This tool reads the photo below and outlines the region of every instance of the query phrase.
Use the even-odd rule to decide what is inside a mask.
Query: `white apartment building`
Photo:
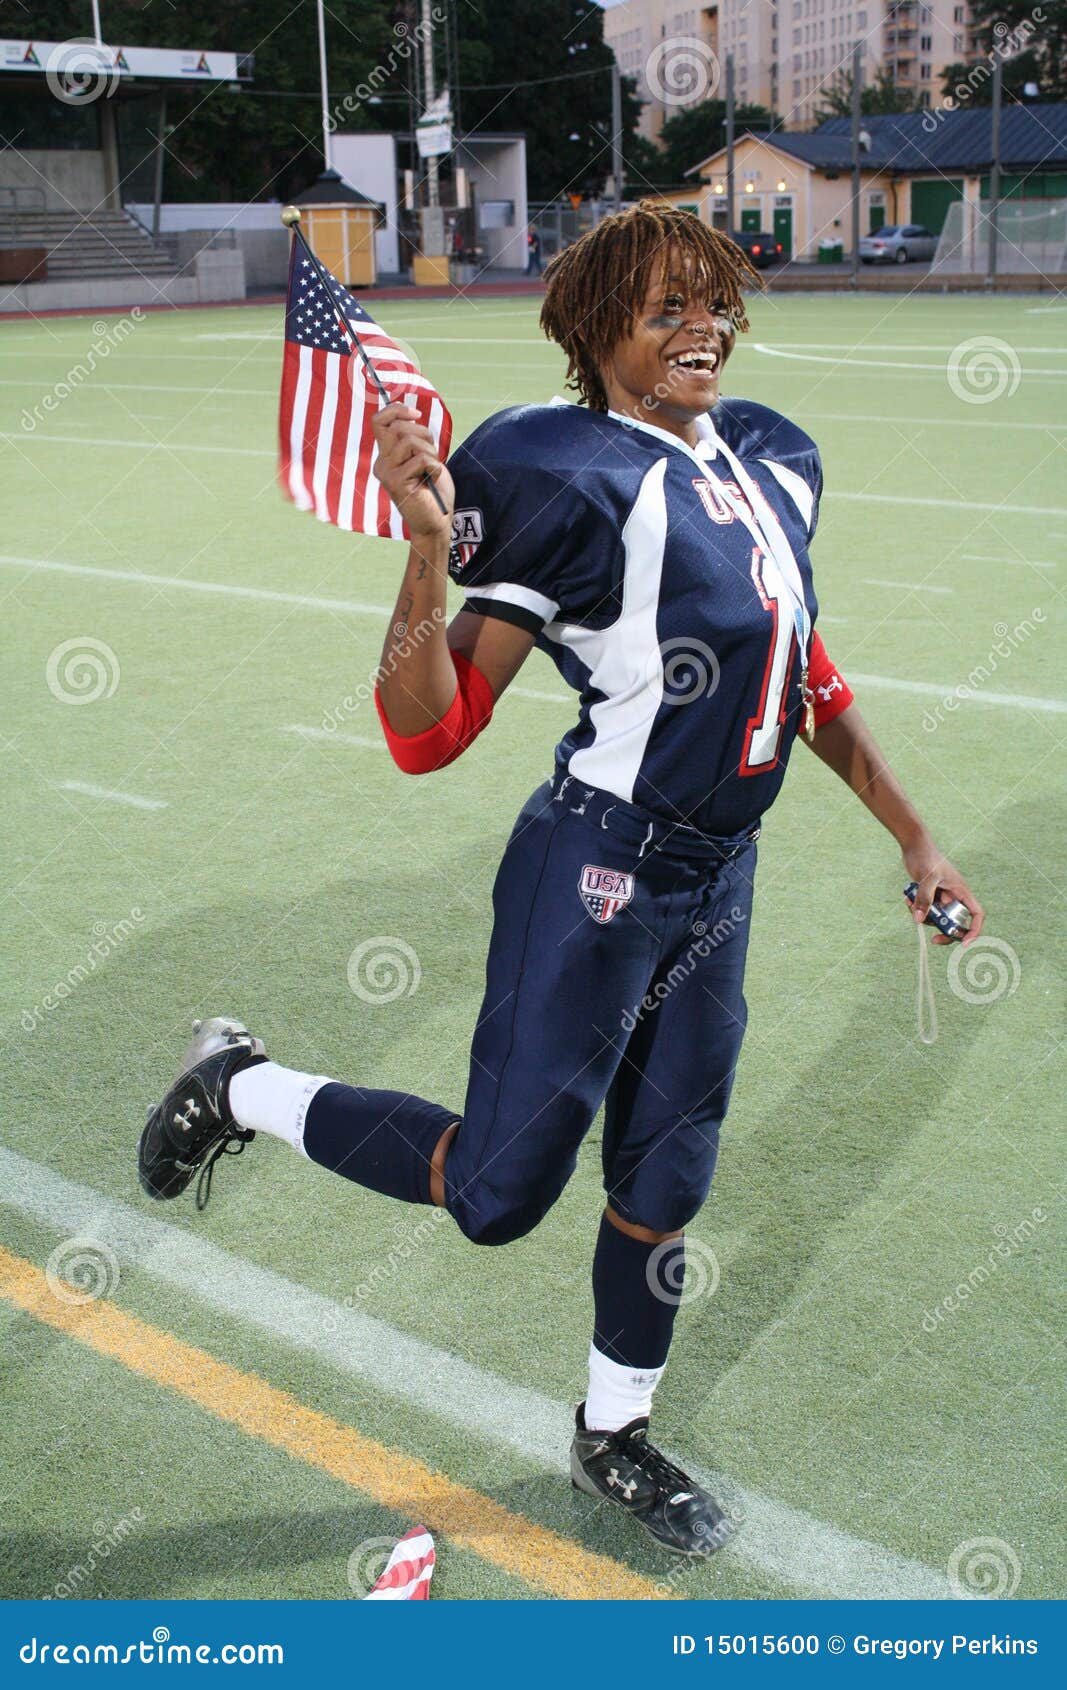
[[[683,5],[680,0],[621,0],[605,6],[605,40],[613,49],[624,74],[634,78],[645,107],[640,129],[653,140],[672,111],[710,97],[714,68],[699,73],[709,50],[723,63],[727,53],[734,55],[736,102],[765,105],[781,114],[788,128],[808,128],[841,72],[849,70],[854,43],[861,46],[865,79],[886,67],[899,87],[917,95],[921,105],[937,103],[943,67],[975,57],[973,21],[968,0],[715,0],[714,5]]]

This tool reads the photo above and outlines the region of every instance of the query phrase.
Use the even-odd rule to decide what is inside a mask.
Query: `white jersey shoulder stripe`
[[[806,481],[794,471],[772,459],[762,458],[758,460],[769,469],[795,504],[808,532],[810,533],[814,504],[814,492]]]

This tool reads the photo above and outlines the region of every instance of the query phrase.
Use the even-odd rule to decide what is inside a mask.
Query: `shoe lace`
[[[683,1491],[693,1493],[696,1488],[692,1479],[681,1469],[672,1462],[654,1445],[648,1441],[647,1434],[643,1429],[632,1435],[628,1441],[631,1447],[630,1452],[635,1461],[660,1489],[673,1495]]]
[[[241,1129],[233,1129],[216,1144],[211,1154],[202,1166],[197,1183],[195,1200],[197,1210],[201,1212],[207,1207],[211,1192],[214,1166],[223,1155],[240,1155],[253,1136],[252,1132]]]

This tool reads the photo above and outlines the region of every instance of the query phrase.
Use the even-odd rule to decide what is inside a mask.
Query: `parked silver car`
[[[862,263],[886,262],[905,263],[911,260],[928,260],[933,258],[938,238],[922,225],[888,225],[860,239],[859,252]]]

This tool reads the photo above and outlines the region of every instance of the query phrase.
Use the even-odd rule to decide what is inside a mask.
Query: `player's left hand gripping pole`
[[[328,299],[335,300],[329,278],[300,228],[301,213],[298,207],[289,205],[282,209],[281,222],[288,228],[313,266]],[[334,308],[343,333],[362,360],[367,376],[385,405],[391,403],[389,394],[381,381],[362,343],[344,314],[334,300]],[[447,508],[428,470],[422,478],[442,514],[447,514]]]

